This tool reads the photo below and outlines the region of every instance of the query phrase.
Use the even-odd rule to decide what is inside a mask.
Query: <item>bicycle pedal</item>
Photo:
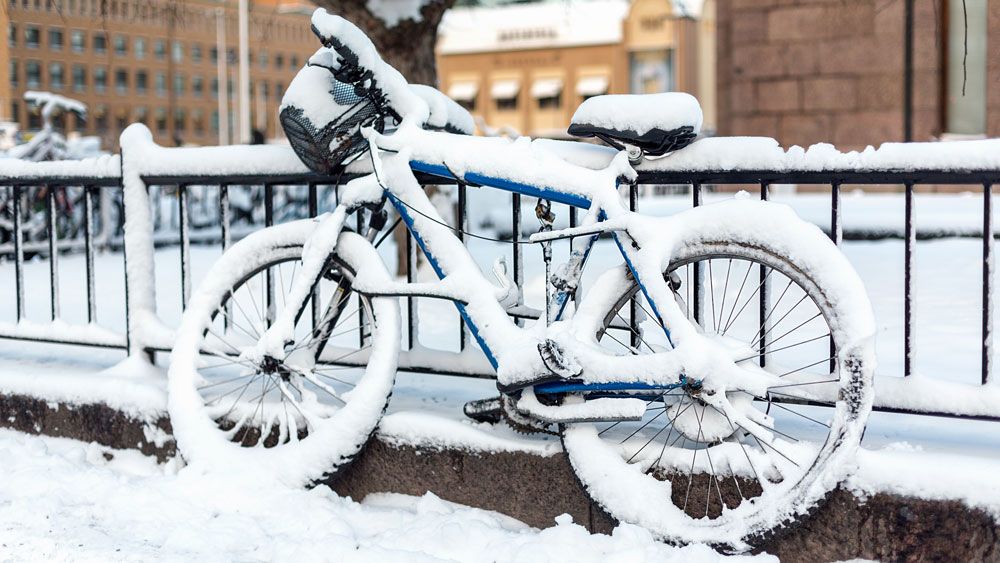
[[[564,379],[568,379],[578,377],[583,371],[580,365],[570,360],[564,355],[563,350],[554,341],[548,339],[538,344],[538,351],[545,365],[551,372]]]
[[[499,396],[490,398],[470,401],[463,406],[463,413],[469,418],[478,422],[499,423],[503,417],[501,400]]]

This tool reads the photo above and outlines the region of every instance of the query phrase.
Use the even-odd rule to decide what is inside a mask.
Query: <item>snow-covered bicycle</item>
[[[187,461],[223,471],[254,470],[288,483],[303,484],[336,471],[360,451],[384,412],[392,389],[401,344],[399,296],[426,296],[452,300],[495,372],[501,400],[474,405],[478,415],[495,408],[520,429],[557,430],[576,474],[592,498],[617,519],[641,525],[668,541],[719,543],[737,548],[810,509],[841,481],[851,464],[871,403],[873,316],[863,286],[845,258],[819,229],[800,220],[785,206],[736,199],[658,218],[637,215],[624,205],[619,189],[637,178],[633,164],[683,149],[698,132],[702,114],[694,99],[684,94],[597,97],[584,102],[574,117],[571,133],[601,138],[618,151],[582,144],[474,137],[468,113],[433,89],[411,86],[380,58],[366,36],[347,21],[318,9],[312,27],[324,45],[291,83],[282,105],[282,122],[297,154],[311,169],[328,174],[350,160],[368,172],[342,187],[338,208],[323,217],[273,226],[235,243],[215,264],[191,300],[172,352],[169,409],[177,442]],[[424,193],[413,172],[539,197],[539,217],[548,222],[548,201],[587,210],[581,226],[537,232],[530,241],[548,249],[553,240],[575,237],[586,242],[548,276],[544,320],[522,328],[508,314],[520,292],[497,262],[495,283],[487,278]],[[407,283],[389,275],[373,243],[385,231],[387,204],[395,208],[440,281]],[[622,256],[622,265],[603,271],[576,304],[572,300],[591,250],[602,236],[611,239]]]

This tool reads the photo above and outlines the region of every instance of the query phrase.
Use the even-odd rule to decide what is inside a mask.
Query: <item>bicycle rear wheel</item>
[[[870,380],[874,362],[868,345],[858,345],[857,336],[837,329],[852,325],[851,315],[868,313],[847,308],[824,276],[835,275],[828,270],[801,268],[768,244],[702,240],[680,247],[666,269],[662,283],[670,284],[678,304],[704,335],[731,352],[735,363],[748,369],[763,370],[782,380],[758,396],[739,389],[726,394],[731,404],[772,430],[774,440],[761,440],[700,398],[696,386],[642,392],[650,404],[642,421],[572,424],[563,429],[563,443],[574,469],[591,496],[615,517],[640,525],[668,541],[725,544],[741,550],[787,520],[808,511],[843,478],[862,433],[870,404]],[[600,294],[581,305],[597,322],[582,328],[610,353],[626,355],[656,354],[670,349],[658,320],[624,268],[602,280],[618,292]],[[632,298],[638,332],[620,328],[632,325]]]

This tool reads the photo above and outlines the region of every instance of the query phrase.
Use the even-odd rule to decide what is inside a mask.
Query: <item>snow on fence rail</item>
[[[352,167],[333,177],[311,174],[287,146],[168,148],[157,146],[145,126],[132,125],[121,136],[122,155],[81,161],[29,163],[0,160],[0,185],[10,189],[13,223],[3,256],[13,255],[15,274],[16,323],[0,323],[0,338],[125,349],[130,353],[171,350],[174,329],[162,321],[156,310],[153,250],[157,243],[150,193],[168,186],[177,194],[182,307],[192,292],[190,249],[193,239],[190,194],[193,186],[214,186],[213,201],[201,200],[202,205],[216,206],[214,235],[203,239],[227,249],[234,237],[230,187],[259,186],[263,191],[263,225],[276,223],[276,187],[297,185],[307,190],[305,215],[317,216],[322,199],[336,200],[336,186],[366,170]],[[876,410],[1000,420],[1000,388],[990,384],[994,354],[992,316],[994,297],[992,278],[994,258],[993,185],[1000,182],[1000,153],[995,142],[942,143],[889,144],[861,153],[840,153],[827,145],[784,151],[772,139],[720,138],[699,141],[673,157],[641,164],[637,183],[629,187],[630,206],[637,208],[643,185],[686,185],[694,206],[701,205],[708,186],[757,186],[759,198],[767,200],[772,184],[818,184],[830,186],[830,234],[836,244],[842,241],[841,186],[897,184],[904,188],[904,378],[882,377],[876,380]],[[913,374],[913,257],[917,238],[913,219],[915,186],[922,184],[970,185],[983,189],[981,374],[976,382],[954,383],[907,377]],[[115,188],[123,190],[124,262],[127,317],[123,334],[98,326],[94,278],[94,250],[109,220],[101,219],[102,232],[95,231],[94,196]],[[76,242],[59,240],[56,222],[58,211],[53,188],[71,186],[83,188],[83,244],[86,266],[87,324],[64,323],[59,314],[59,251]],[[406,370],[477,377],[493,377],[486,363],[465,350],[464,330],[459,328],[461,353],[424,349],[416,337],[416,319],[412,302],[406,307],[408,332],[399,367]],[[49,323],[29,322],[24,315],[24,253],[44,254],[49,265],[51,315]],[[22,189],[46,186],[46,241],[34,246],[23,240],[18,197]],[[513,193],[510,213],[514,279],[523,288],[525,267],[520,240],[523,235],[521,196]],[[599,165],[609,152],[538,141],[582,164]],[[458,184],[456,224],[467,229],[469,206],[465,184]],[[416,246],[407,240],[407,278],[413,281]],[[511,312],[520,318],[537,318],[537,311],[521,305]],[[577,215],[570,209],[568,220],[573,225]]]

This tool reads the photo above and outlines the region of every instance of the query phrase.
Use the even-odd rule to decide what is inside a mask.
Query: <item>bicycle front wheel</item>
[[[394,380],[399,343],[399,308],[395,298],[369,298],[354,291],[351,283],[363,268],[368,279],[390,279],[387,271],[369,242],[354,233],[342,233],[325,273],[306,303],[284,302],[300,268],[303,247],[315,223],[302,220],[260,231],[234,245],[213,267],[187,309],[173,353],[169,376],[169,409],[175,436],[184,459],[223,471],[265,471],[267,476],[296,486],[331,474],[349,462],[369,438],[386,406]],[[286,307],[296,307],[297,319],[293,340],[286,343],[283,358],[259,357],[255,347],[272,320]]]

